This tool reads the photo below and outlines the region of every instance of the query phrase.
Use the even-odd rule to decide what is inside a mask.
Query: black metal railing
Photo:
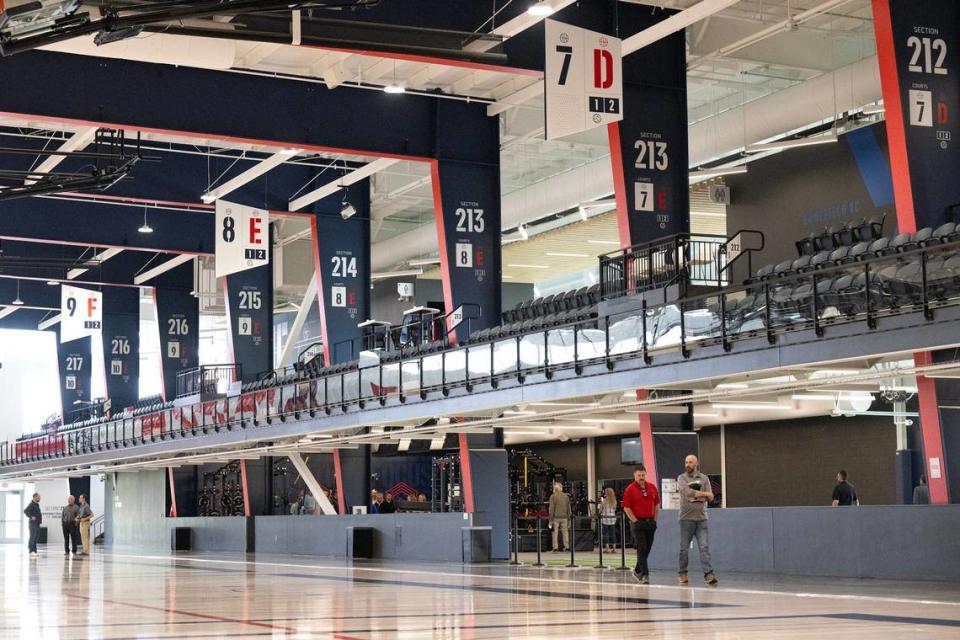
[[[228,391],[232,383],[242,379],[242,366],[238,364],[227,364],[205,365],[181,371],[177,373],[176,387],[177,391],[177,398],[195,395],[223,395]]]
[[[763,235],[760,231],[742,230],[732,237],[723,236],[679,234],[636,245],[600,256],[600,284],[602,301],[662,288],[675,284],[723,287],[729,284],[728,271],[731,264],[743,255],[752,261],[752,253],[762,249],[764,244]]]
[[[859,323],[873,329],[882,317],[921,312],[923,321],[933,320],[938,308],[960,305],[960,242],[951,242],[757,281],[620,314],[547,326],[519,335],[492,335],[489,339],[431,353],[421,352],[361,367],[354,365],[316,375],[293,371],[270,385],[248,386],[239,394],[204,399],[191,404],[79,426],[70,426],[0,444],[0,464],[4,467],[128,447],[161,440],[198,437],[211,432],[256,426],[261,428],[276,422],[365,408],[368,404],[407,403],[459,388],[471,391],[482,384],[494,389],[507,378],[526,385],[534,374],[536,382],[551,378],[557,370],[573,369],[579,375],[587,365],[604,364],[612,370],[618,361],[642,358],[649,365],[662,355],[679,352],[688,359],[704,346],[722,344],[725,351],[733,350],[739,341],[764,337],[774,344],[778,335],[801,329],[814,329],[812,340],[836,325]]]

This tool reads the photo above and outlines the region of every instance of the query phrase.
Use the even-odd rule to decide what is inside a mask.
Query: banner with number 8
[[[269,234],[269,215],[266,211],[221,200],[217,200],[216,207],[215,270],[217,278],[241,271],[268,264],[270,251]]]

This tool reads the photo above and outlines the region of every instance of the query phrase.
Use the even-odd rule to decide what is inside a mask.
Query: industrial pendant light
[[[20,296],[20,282],[18,279],[17,284],[17,293],[16,297],[11,304],[17,306],[23,306],[24,302]]]
[[[146,207],[144,210],[144,219],[143,226],[139,227],[137,231],[142,234],[148,234],[153,232],[153,228],[149,226],[147,220]]]
[[[527,10],[528,15],[539,17],[546,17],[552,15],[554,12],[554,8],[545,0],[541,0],[532,4]]]

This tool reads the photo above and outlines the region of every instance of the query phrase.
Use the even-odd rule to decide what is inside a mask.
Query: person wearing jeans
[[[563,550],[569,550],[570,539],[569,524],[571,513],[571,503],[569,495],[563,492],[562,483],[556,482],[549,500],[548,509],[549,525],[552,530],[552,551],[557,552],[561,550],[558,546],[558,538]]]
[[[24,510],[24,514],[28,517],[29,531],[28,551],[30,556],[37,556],[37,544],[40,536],[40,532],[42,521],[42,512],[39,504],[41,497],[39,493],[34,493],[31,501]]]
[[[625,490],[622,502],[624,514],[630,521],[630,528],[637,554],[637,562],[633,573],[635,578],[642,584],[649,584],[649,576],[648,557],[651,550],[657,526],[657,519],[660,503],[659,494],[655,485],[646,481],[646,468],[641,464],[634,469],[634,480]]]
[[[70,555],[72,546],[72,553],[76,556],[80,540],[80,534],[78,521],[79,513],[79,508],[75,503],[75,498],[71,494],[68,498],[67,505],[62,508],[61,520],[64,543],[65,555]]]
[[[685,460],[685,471],[677,478],[677,487],[680,499],[679,517],[680,533],[679,574],[679,583],[683,585],[688,583],[687,575],[689,559],[689,550],[693,539],[696,539],[700,557],[700,562],[706,584],[714,585],[718,582],[713,571],[709,549],[707,515],[707,503],[714,498],[709,479],[699,469],[696,455],[688,455]]]

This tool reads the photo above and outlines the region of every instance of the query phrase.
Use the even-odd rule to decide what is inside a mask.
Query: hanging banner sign
[[[623,91],[621,39],[552,20],[545,20],[545,74],[546,118],[545,139],[554,139],[585,131],[623,119]]]
[[[233,362],[240,365],[242,382],[257,380],[259,375],[273,369],[273,289],[272,285],[273,271],[268,265],[228,276],[225,281],[225,293],[232,351]]]
[[[164,389],[164,399],[173,400],[177,393],[176,383],[178,372],[199,366],[199,302],[189,291],[157,288],[155,292]]]
[[[139,397],[139,367],[140,363],[139,326],[139,290],[132,288],[109,288],[104,294],[104,318],[102,342],[107,395],[112,404],[113,414],[119,414],[124,408],[134,405]]]
[[[60,339],[61,343],[96,334],[101,331],[103,317],[101,292],[84,289],[63,284],[61,288],[61,320]]]
[[[270,251],[269,232],[269,215],[266,211],[217,199],[216,210],[215,273],[218,278],[241,271],[268,264]]]
[[[954,177],[960,169],[960,142],[954,136],[960,116],[960,7],[957,3],[938,0],[874,0],[875,27],[884,99],[887,110],[887,126],[900,232],[909,231],[928,226],[935,227],[952,220],[946,209],[960,202],[960,186]]]
[[[91,398],[92,358],[91,338],[86,337],[73,341],[61,340],[57,347],[60,383],[61,401],[61,412],[65,424],[69,424],[86,416]]]

